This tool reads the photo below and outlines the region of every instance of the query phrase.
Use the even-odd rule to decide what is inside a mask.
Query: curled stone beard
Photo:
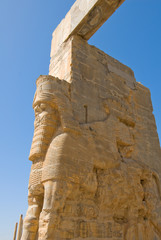
[[[59,124],[59,120],[58,120],[56,115],[54,114],[47,114],[42,118],[36,117],[35,122],[35,127],[33,139],[30,152],[29,159],[32,161],[34,161],[38,159],[42,159],[44,158],[49,145],[51,141],[53,136],[57,129]]]

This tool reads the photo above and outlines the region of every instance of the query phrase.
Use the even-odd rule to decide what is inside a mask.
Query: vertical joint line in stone
[[[85,113],[85,123],[89,122],[88,121],[88,106],[86,105],[84,105]]]

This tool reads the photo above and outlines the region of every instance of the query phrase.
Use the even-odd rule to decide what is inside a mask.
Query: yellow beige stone
[[[33,103],[35,114],[35,120],[34,125],[35,129],[29,158],[32,162],[29,184],[29,193],[28,197],[29,207],[24,221],[23,232],[21,240],[84,240],[161,240],[161,152],[151,100],[150,93],[148,89],[136,81],[133,71],[128,67],[122,64],[95,47],[89,45],[86,40],[98,29],[100,19],[97,11],[104,3],[108,9],[105,21],[123,1],[109,0],[99,1],[77,0],[64,20],[54,32],[53,36],[58,35],[55,45],[56,49],[51,51],[50,73],[46,76],[40,76],[36,81],[37,88]],[[86,32],[87,24],[89,17],[91,29]],[[62,30],[67,23],[66,33]],[[76,13],[78,18],[73,20]],[[63,38],[59,39],[63,33]]]

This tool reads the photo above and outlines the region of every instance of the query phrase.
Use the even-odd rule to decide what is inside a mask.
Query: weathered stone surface
[[[84,239],[101,240],[161,240],[161,152],[151,100],[150,93],[148,89],[136,81],[132,70],[98,49],[90,45],[80,36],[73,35],[59,47],[55,58],[51,58],[50,75],[46,76],[40,76],[37,81],[37,88],[34,99],[33,106],[35,113],[35,130],[29,158],[32,162],[29,184],[29,206],[24,224],[22,240],[80,240]]]
[[[29,189],[29,208],[25,222],[25,227],[30,234],[30,238],[21,237],[23,239],[35,239],[39,221],[39,239],[123,239],[145,239],[150,240],[161,239],[161,190],[160,186],[161,160],[161,154],[159,142],[156,130],[155,120],[153,116],[149,90],[135,81],[133,71],[94,47],[90,46],[77,36],[73,41],[73,57],[70,83],[57,79],[52,76],[40,76],[37,82],[37,88],[33,105],[36,117],[35,122],[35,131],[30,156],[33,163],[30,176]],[[107,65],[113,66],[111,71]]]
[[[116,10],[125,0],[77,0],[72,7],[65,17],[61,22],[53,33],[52,45],[51,50],[51,57],[53,57],[56,53],[61,45],[66,42],[66,40],[70,37],[74,35],[78,35],[82,37],[83,39],[88,40],[102,25]]]

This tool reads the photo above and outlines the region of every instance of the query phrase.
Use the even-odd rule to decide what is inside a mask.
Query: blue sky
[[[35,82],[38,76],[42,74],[48,74],[48,70],[50,58],[51,35],[54,30],[74,2],[74,0],[48,0],[44,1],[40,0],[13,0],[0,0],[0,55],[1,83],[0,105],[2,111],[0,120],[1,138],[0,136],[1,156],[0,178],[1,186],[0,211],[1,212],[0,225],[0,239],[5,240],[12,239],[15,224],[19,219],[21,213],[25,215],[27,208],[27,188],[30,169],[30,163],[28,159],[29,152],[33,134],[34,113],[32,109],[32,103],[35,90]],[[159,136],[161,140],[161,116],[160,112],[161,96],[161,73],[161,0],[126,0],[117,12],[113,15],[89,41],[90,44],[94,45],[113,57],[132,68],[135,73],[136,80],[151,89],[152,99]]]

